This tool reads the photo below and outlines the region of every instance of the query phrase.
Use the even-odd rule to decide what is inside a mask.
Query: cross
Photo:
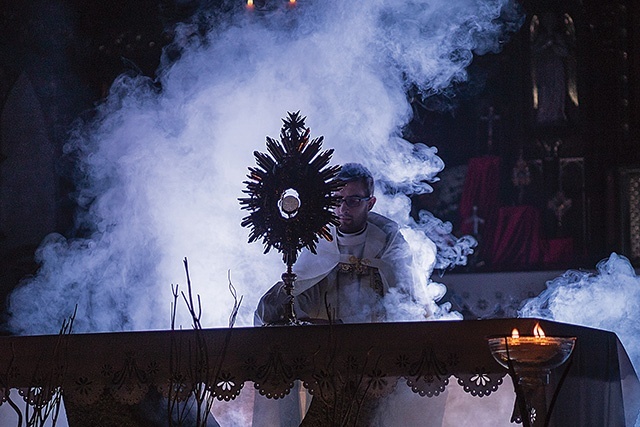
[[[477,215],[478,207],[474,205],[472,215],[465,220],[465,223],[473,223],[473,236],[477,236],[479,232],[479,226],[485,222],[485,220]]]
[[[493,136],[494,126],[495,122],[499,121],[501,117],[495,113],[494,107],[490,105],[488,115],[481,117],[481,120],[487,122],[487,139],[488,137],[487,143],[489,152],[491,152],[493,147]]]

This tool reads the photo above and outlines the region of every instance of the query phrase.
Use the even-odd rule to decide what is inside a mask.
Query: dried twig
[[[15,359],[15,353],[12,354],[12,358],[4,375],[0,376],[0,385],[4,386],[4,397],[10,406],[15,412],[18,418],[18,427],[23,426],[23,419],[27,427],[38,427],[47,424],[55,427],[59,417],[62,400],[62,384],[64,379],[66,354],[62,354],[66,341],[65,337],[71,334],[74,320],[77,313],[77,304],[73,313],[68,319],[63,320],[53,351],[50,357],[55,368],[46,373],[46,381],[42,386],[30,387],[26,392],[24,413],[21,407],[10,397],[9,374]]]
[[[171,374],[167,407],[169,419],[169,425],[173,427],[173,415],[177,416],[177,425],[181,427],[189,414],[195,412],[195,426],[206,426],[215,397],[214,388],[222,366],[231,336],[231,329],[235,323],[242,299],[238,297],[229,277],[229,289],[234,300],[233,306],[229,319],[229,330],[217,361],[211,361],[208,346],[202,334],[203,327],[201,323],[202,309],[200,295],[194,296],[186,257],[183,261],[185,270],[187,285],[186,293],[180,291],[178,285],[172,285],[173,298],[171,320],[171,329],[175,331],[177,300],[181,297],[186,306],[191,318],[195,336],[195,345],[189,344],[188,349],[188,375],[184,376],[178,369],[181,365],[182,347],[172,338],[170,361]],[[185,386],[191,387],[187,393],[182,393]],[[184,394],[188,396],[183,399]]]

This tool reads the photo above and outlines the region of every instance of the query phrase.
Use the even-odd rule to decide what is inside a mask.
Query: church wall
[[[544,143],[563,139],[560,151],[562,157],[584,157],[585,175],[583,184],[586,194],[573,196],[580,225],[573,231],[579,240],[577,261],[590,267],[614,250],[625,251],[627,231],[622,220],[625,214],[621,170],[640,166],[640,88],[636,76],[640,75],[640,15],[638,3],[630,0],[542,1],[527,0],[520,2],[527,15],[523,29],[505,46],[502,53],[477,57],[469,70],[470,82],[457,88],[453,104],[436,97],[414,104],[416,117],[406,131],[409,139],[437,146],[448,167],[464,169],[471,158],[488,154],[488,109],[493,106],[499,119],[492,123],[492,152],[503,160],[501,197],[505,205],[518,205],[518,191],[509,182],[520,151],[533,166],[545,160]],[[41,239],[50,232],[73,233],[73,163],[61,154],[73,120],[90,114],[90,108],[104,97],[112,80],[121,72],[139,72],[153,77],[163,48],[172,37],[163,27],[186,17],[199,6],[199,2],[119,1],[110,2],[57,0],[3,2],[0,30],[0,111],[3,117],[0,126],[0,177],[0,230],[5,236],[0,245],[4,273],[0,287],[5,294],[21,276],[34,270],[33,251]],[[530,26],[532,15],[549,11],[568,13],[575,19],[578,107],[569,124],[560,128],[535,126],[532,98]],[[544,206],[550,193],[541,177],[540,187],[527,189],[528,202]]]

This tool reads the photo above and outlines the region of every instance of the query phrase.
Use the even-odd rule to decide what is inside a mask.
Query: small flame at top
[[[537,337],[541,338],[545,337],[545,334],[543,330],[540,326],[537,322],[533,330],[534,336]]]
[[[520,337],[520,336],[519,332],[517,328],[514,328],[512,331],[512,338],[514,338],[515,339]]]
[[[249,8],[253,8],[254,4],[254,1],[252,0],[247,0],[247,7]]]

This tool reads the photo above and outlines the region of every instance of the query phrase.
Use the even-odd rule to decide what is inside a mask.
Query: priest
[[[348,323],[377,322],[400,319],[390,318],[385,305],[385,297],[393,293],[394,301],[409,301],[413,298],[414,278],[413,259],[408,244],[400,232],[398,224],[392,220],[372,211],[376,201],[373,176],[367,168],[357,163],[348,163],[343,165],[337,179],[344,185],[337,193],[340,202],[335,211],[340,223],[338,227],[331,227],[332,241],[321,239],[317,247],[317,255],[303,249],[293,269],[297,277],[293,293],[295,300],[294,307],[297,319],[314,323],[321,323],[331,321]],[[266,292],[259,302],[255,315],[255,325],[276,324],[284,322],[287,297],[283,283],[279,282]],[[425,307],[425,318],[430,315]]]

